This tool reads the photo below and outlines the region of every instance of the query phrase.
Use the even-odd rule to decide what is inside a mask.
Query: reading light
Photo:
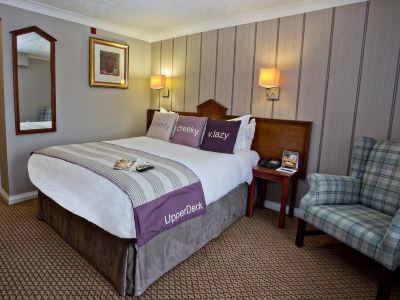
[[[158,90],[165,89],[166,85],[166,76],[161,74],[156,74],[158,75],[151,75],[150,82],[150,88],[153,89]],[[167,89],[162,93],[162,97],[167,98],[169,97],[169,90]]]
[[[279,98],[279,84],[280,72],[278,69],[274,68],[260,68],[259,81],[259,86],[264,87],[267,89],[267,99],[270,100],[278,100]]]
[[[155,89],[157,90],[165,88],[166,78],[166,76],[161,74],[157,74],[159,75],[151,75],[150,81],[150,85],[151,89]]]

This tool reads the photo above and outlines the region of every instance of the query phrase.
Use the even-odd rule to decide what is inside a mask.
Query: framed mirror
[[[55,75],[55,44],[56,40],[51,36],[36,26],[11,31],[12,37],[13,70],[14,90],[15,116],[16,135],[51,132],[56,132],[56,98]]]

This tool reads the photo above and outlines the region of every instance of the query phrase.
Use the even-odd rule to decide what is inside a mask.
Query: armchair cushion
[[[394,216],[396,212],[400,207],[400,142],[376,141],[369,155],[365,166],[360,199],[361,203],[369,207],[389,215]]]
[[[378,260],[383,240],[392,220],[392,216],[387,215],[359,204],[354,205],[320,205],[308,207],[304,215],[304,220],[309,223],[328,234],[343,242],[373,259]]]
[[[361,180],[348,176],[329,175],[319,174],[312,174],[308,176],[308,181],[310,186],[310,190],[306,196],[302,200],[300,204],[300,211],[305,211],[309,205],[341,204],[354,204],[359,203],[359,199],[361,183]]]

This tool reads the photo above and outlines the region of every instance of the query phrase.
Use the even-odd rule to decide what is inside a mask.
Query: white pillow
[[[174,114],[177,112],[169,111],[166,109],[160,106],[159,112],[160,111],[162,113],[174,113]]]
[[[237,153],[240,151],[244,151],[249,150],[247,144],[247,140],[246,136],[248,136],[247,132],[247,128],[251,115],[245,115],[243,116],[228,120],[229,121],[241,121],[241,125],[240,125],[235,144],[234,148],[233,153]]]
[[[251,119],[249,124],[246,127],[246,150],[248,150],[248,152],[251,148],[252,142],[253,141],[256,127],[256,121],[254,117],[253,119]]]

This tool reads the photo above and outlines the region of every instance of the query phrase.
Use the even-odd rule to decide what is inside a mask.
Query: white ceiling
[[[25,53],[30,55],[48,59],[50,58],[50,42],[34,32],[23,34],[24,35],[18,35],[17,40],[17,51],[21,53]]]
[[[0,0],[0,2],[72,21],[149,41],[153,41],[192,33],[280,17],[336,6],[344,5],[367,0],[34,0]]]

